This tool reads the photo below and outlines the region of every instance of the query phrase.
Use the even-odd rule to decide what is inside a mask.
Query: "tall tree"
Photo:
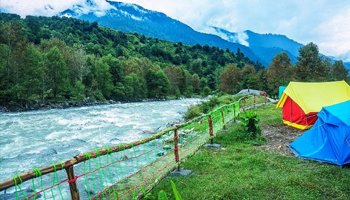
[[[163,98],[167,96],[170,90],[170,83],[167,77],[163,71],[157,66],[156,66],[147,70],[145,77],[146,82],[148,91],[148,97],[151,98]]]
[[[60,97],[65,96],[68,90],[69,90],[68,71],[66,63],[65,63],[62,55],[57,47],[52,47],[46,55],[46,62],[45,64],[47,68],[48,88],[52,90],[53,97],[56,101],[58,97]]]
[[[176,95],[179,94],[183,94],[184,91],[186,87],[185,83],[186,81],[186,79],[184,71],[179,67],[174,66],[170,66],[166,68],[165,67],[164,71],[168,78],[170,82],[171,89],[171,93]]]
[[[225,92],[231,94],[235,94],[240,88],[241,74],[240,69],[238,69],[235,65],[231,64],[229,65],[228,65],[220,75],[220,89]]]
[[[108,56],[103,56],[102,58],[103,62],[109,65],[111,76],[112,74],[112,81],[114,85],[120,82],[122,82],[122,80],[124,76],[124,70],[121,62],[116,58],[110,54],[106,55]]]
[[[242,68],[241,72],[242,78],[241,86],[242,88],[246,88],[257,89],[259,86],[259,78],[255,69],[254,66],[250,65],[246,65]]]
[[[95,80],[96,80],[98,90],[100,91],[105,99],[109,99],[112,91],[113,89],[112,77],[111,77],[109,65],[104,62],[103,59],[99,59],[95,64],[94,75]]]
[[[10,53],[10,49],[8,45],[4,44],[0,44],[0,101],[7,102],[8,102],[10,98],[9,99],[8,91],[10,84],[9,80],[10,82],[9,76],[10,78],[9,71],[9,65],[8,61]]]
[[[201,89],[200,84],[200,79],[198,75],[199,74],[193,74],[192,77],[192,84],[193,90],[195,94],[200,94]]]
[[[332,72],[333,80],[346,80],[348,76],[349,70],[345,68],[345,67],[342,61],[335,61],[332,68]]]
[[[129,100],[137,100],[142,99],[147,97],[147,87],[144,78],[134,73],[130,73],[132,74],[127,75],[124,79],[125,97]]]
[[[291,63],[291,61],[287,54],[288,53],[283,52],[283,53],[276,55],[273,60],[267,71],[267,75],[268,87],[274,94],[278,94],[278,87],[283,85],[285,86],[292,80],[293,74],[293,69]]]
[[[24,60],[22,72],[21,81],[20,79],[21,88],[23,88],[22,95],[23,99],[39,99],[42,95],[42,88],[44,87],[44,83],[43,81],[44,77],[44,73],[42,53],[38,50],[38,48],[31,44],[32,45],[28,45],[25,51],[24,56]]]
[[[299,49],[299,53],[298,60],[296,64],[296,79],[297,79],[301,81],[320,81],[324,80],[327,75],[327,71],[325,66],[322,61],[321,56],[320,58],[318,47],[315,43],[310,43]]]

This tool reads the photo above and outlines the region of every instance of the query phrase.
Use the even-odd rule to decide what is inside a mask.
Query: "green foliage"
[[[267,71],[267,76],[268,86],[270,90],[271,91],[272,91],[274,95],[277,95],[279,86],[285,86],[289,84],[289,83],[293,78],[293,70],[290,58],[289,58],[287,53],[283,52],[283,53],[277,55],[273,60],[268,70]]]
[[[185,120],[189,120],[199,116],[202,114],[203,114],[200,108],[201,107],[194,105],[196,106],[191,106],[186,112],[184,116]]]
[[[313,43],[310,43],[300,48],[299,52],[298,61],[296,64],[296,78],[301,81],[324,81],[327,76],[327,71],[325,66],[319,54],[318,46]]]
[[[92,70],[94,77],[94,78],[96,85],[96,89],[100,91],[101,92],[103,97],[109,99],[113,88],[112,77],[110,73],[110,70],[109,65],[104,62],[103,59],[98,59],[93,66]]]
[[[236,54],[213,47],[196,45],[190,46],[179,43],[173,43],[150,38],[137,34],[124,33],[105,28],[99,27],[97,23],[90,23],[71,18],[43,17],[29,16],[23,19],[16,15],[0,13],[0,100],[2,104],[12,101],[19,102],[31,100],[50,101],[56,102],[66,100],[82,101],[86,98],[102,100],[108,99],[123,100],[139,100],[145,98],[164,98],[168,96],[190,96],[201,93],[207,95],[216,90],[219,72],[228,64],[237,63],[255,65],[242,54]]]
[[[261,130],[259,126],[259,119],[256,112],[251,111],[247,111],[241,114],[240,115],[240,119],[243,124],[244,130],[247,135],[247,137],[251,139],[255,139],[261,136]]]
[[[332,67],[332,76],[333,80],[346,80],[347,76],[349,72],[349,70],[345,68],[345,67],[342,61],[335,61]]]
[[[134,73],[130,73],[132,74],[126,76],[123,83],[125,88],[124,92],[127,99],[136,100],[138,100],[146,98],[147,91],[147,87],[144,79],[138,75]]]
[[[211,110],[212,110],[216,107],[227,102],[226,100],[222,101],[218,99],[220,98],[214,96],[209,99],[209,101],[205,101],[201,103],[190,107],[186,112],[184,116],[185,120],[189,120],[199,116],[205,113],[207,113]]]
[[[148,97],[151,98],[165,98],[170,92],[170,84],[168,79],[164,72],[158,67],[152,67],[154,68],[150,68],[146,71],[145,78],[147,85],[148,93]]]
[[[174,182],[172,180],[171,182],[171,187],[173,192],[174,198],[176,200],[182,200],[182,198],[179,192],[178,191],[176,186]],[[158,200],[168,200],[168,198],[165,191],[164,190],[160,190],[162,191],[159,191],[158,196]]]
[[[209,87],[205,86],[207,87],[204,87],[203,91],[202,95],[203,93],[203,96],[207,96],[210,95],[211,91]]]
[[[52,90],[52,94],[54,99],[66,97],[65,96],[67,93],[67,87],[69,86],[68,77],[68,69],[66,64],[60,51],[57,47],[52,47],[46,55],[46,59],[45,65],[47,69],[47,85],[46,85],[48,90]]]
[[[73,100],[78,101],[83,101],[85,98],[85,88],[84,84],[80,81],[76,81],[74,85],[74,86],[71,91],[72,93],[71,95]]]
[[[180,193],[179,193],[175,184],[172,180],[171,183],[171,184],[175,199],[176,200],[182,200]]]
[[[81,101],[87,98],[103,100],[108,99],[129,101],[147,98],[164,98],[168,96],[189,96],[201,94],[206,96],[211,94],[215,94],[218,89],[227,93],[233,94],[244,88],[253,88],[275,93],[278,85],[287,83],[296,74],[295,78],[302,81],[319,81],[347,79],[347,71],[341,62],[332,63],[325,59],[321,59],[316,45],[311,43],[300,49],[300,54],[296,67],[291,67],[289,57],[284,53],[277,56],[272,63],[269,71],[262,69],[260,63],[251,61],[239,50],[235,53],[206,45],[197,45],[191,46],[180,43],[173,43],[146,37],[142,35],[119,32],[106,28],[99,27],[97,23],[90,23],[71,18],[45,17],[37,17],[29,16],[23,19],[16,15],[0,13],[0,103],[5,104],[12,101],[18,103],[29,101],[53,101],[72,100]]]
[[[236,66],[232,65],[228,65],[221,74],[220,77],[220,89],[225,92],[229,94],[234,94],[238,92],[240,88],[241,75],[241,71]]]
[[[160,190],[162,191],[159,191],[158,196],[158,200],[168,200],[168,198],[164,190]]]

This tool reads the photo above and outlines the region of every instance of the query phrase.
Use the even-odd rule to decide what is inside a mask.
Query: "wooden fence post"
[[[208,118],[209,130],[210,140],[210,144],[213,144],[213,136],[214,138],[213,133],[213,125],[211,116],[210,114]]]
[[[233,112],[234,116],[233,119],[235,123],[236,120],[236,103],[234,103],[233,106]]]
[[[221,109],[221,113],[223,126],[223,129],[225,129],[225,120],[224,113],[223,109],[225,108]]]
[[[175,162],[177,163],[177,167],[178,171],[180,169],[179,158],[178,140],[179,140],[178,130],[178,126],[176,126],[176,128],[174,130],[174,150]]]
[[[74,170],[73,166],[69,166],[66,170],[68,177],[68,181],[71,195],[71,199],[74,200],[78,200],[80,199],[79,192],[79,191],[76,184],[77,178],[74,174]]]
[[[253,95],[254,100],[252,101],[254,101],[253,104],[254,109],[256,106],[256,95]]]

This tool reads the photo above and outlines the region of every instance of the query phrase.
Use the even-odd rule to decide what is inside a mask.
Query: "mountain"
[[[191,27],[177,20],[171,18],[163,13],[149,10],[137,5],[112,1],[98,0],[85,0],[78,3],[57,15],[61,17],[70,17],[92,22],[96,22],[100,25],[121,31],[126,32],[142,34],[149,37],[175,42],[180,42],[191,45],[197,44],[218,47],[222,49],[228,49],[232,52],[237,52],[238,48],[246,56],[253,61],[258,61],[267,67],[276,55],[282,52],[286,52],[294,64],[297,60],[298,50],[303,45],[283,35],[273,34],[260,34],[249,30],[238,33],[228,31],[219,27],[211,27],[212,31],[208,33],[202,33],[192,29]],[[45,11],[51,13],[53,8],[49,3],[45,7]],[[350,66],[348,62],[345,66]]]
[[[97,22],[101,25],[107,27],[120,31],[138,33],[146,36],[160,39],[175,42],[180,42],[191,45],[198,44],[219,47],[223,49],[228,49],[233,52],[236,52],[239,48],[243,54],[254,61],[261,60],[252,51],[251,49],[243,45],[225,40],[216,35],[201,33],[192,29],[191,27],[177,20],[173,19],[162,13],[145,9],[137,5],[118,2],[108,1],[102,6],[96,1],[88,0],[81,4],[76,4],[69,9],[62,12],[57,16],[66,17],[71,17],[93,22]]]
[[[241,33],[230,32],[224,29],[217,27],[212,27],[213,31],[211,32],[231,42],[237,42],[244,45],[248,46],[253,52],[256,55],[261,59],[263,64],[268,65],[274,57],[278,54],[282,52],[286,52],[291,59],[294,64],[297,60],[298,52],[299,48],[303,46],[303,45],[283,35],[271,34],[259,34],[249,30],[245,31]]]

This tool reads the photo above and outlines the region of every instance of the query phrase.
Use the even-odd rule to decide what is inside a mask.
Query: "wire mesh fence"
[[[241,107],[257,103],[255,96],[244,97],[233,103],[222,106],[209,113],[196,118],[185,123],[174,126],[149,137],[135,142],[96,150],[78,155],[69,160],[42,168],[34,168],[32,171],[17,175],[11,179],[0,182],[0,200],[5,199],[63,199],[136,199],[145,195],[161,179],[177,168],[183,160],[194,154],[199,147],[213,139],[219,131],[223,129],[228,122],[234,120],[238,116],[242,109]]]

